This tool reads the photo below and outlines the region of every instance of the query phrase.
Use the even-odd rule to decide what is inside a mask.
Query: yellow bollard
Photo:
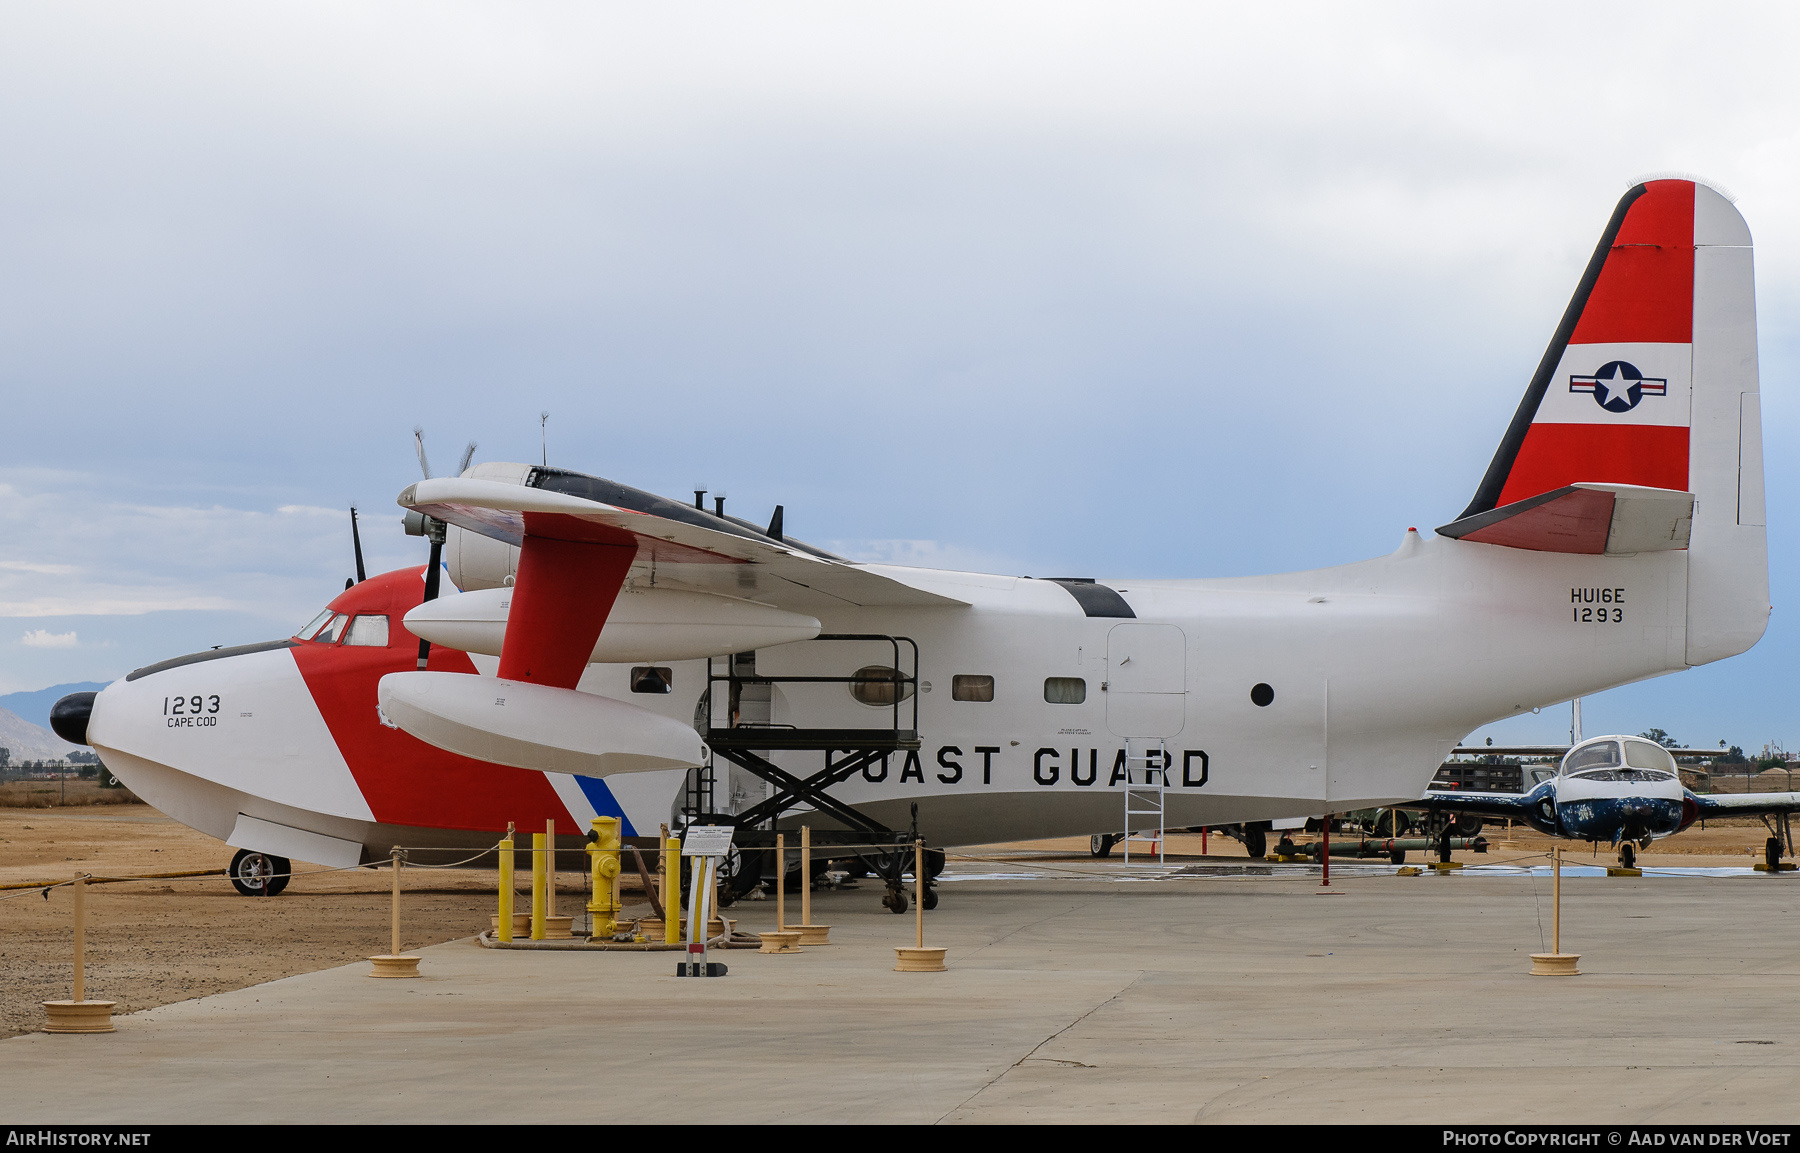
[[[533,833],[532,892],[531,928],[530,938],[535,941],[545,939],[547,908],[546,834]]]
[[[673,945],[682,942],[682,918],[680,892],[680,843],[678,839],[665,835],[662,855],[664,890],[662,896],[665,915],[665,943]]]
[[[496,923],[497,939],[502,942],[510,942],[513,938],[515,883],[514,877],[515,857],[514,826],[509,821],[506,837],[499,842],[498,914]]]
[[[622,868],[622,844],[619,819],[612,817],[595,817],[592,822],[594,837],[588,847],[592,870],[592,899],[587,906],[590,917],[590,940],[609,940],[618,930],[616,918],[620,908],[617,892],[617,880]]]

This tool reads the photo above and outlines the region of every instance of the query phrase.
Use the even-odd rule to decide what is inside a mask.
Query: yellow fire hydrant
[[[616,882],[622,867],[621,820],[611,817],[595,817],[587,849],[592,865],[592,899],[587,907],[591,920],[591,939],[602,940],[610,938],[618,931],[616,917],[620,907]]]

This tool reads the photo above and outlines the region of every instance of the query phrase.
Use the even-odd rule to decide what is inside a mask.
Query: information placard
[[[684,856],[695,857],[725,856],[730,851],[734,826],[693,826],[686,830],[682,843],[681,851]]]

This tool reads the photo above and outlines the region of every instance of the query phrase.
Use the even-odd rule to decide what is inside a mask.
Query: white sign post
[[[706,939],[719,860],[729,853],[734,829],[730,826],[691,826],[684,834],[681,851],[684,856],[692,858],[689,911],[690,916],[686,960],[678,964],[677,976],[725,976],[728,970],[725,964],[708,962]]]

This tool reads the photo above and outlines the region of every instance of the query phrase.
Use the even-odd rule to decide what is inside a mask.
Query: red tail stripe
[[[1689,430],[1685,427],[1636,425],[1536,424],[1529,428],[1498,501],[1499,507],[1578,482],[1607,482],[1688,491]]]

